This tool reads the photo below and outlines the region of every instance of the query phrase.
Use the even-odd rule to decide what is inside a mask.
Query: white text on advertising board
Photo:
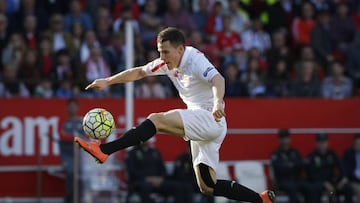
[[[58,144],[53,140],[59,140],[59,117],[53,116],[48,118],[40,116],[36,117],[26,117],[20,118],[13,116],[8,116],[0,119],[0,156],[34,156],[38,150],[40,150],[41,155],[45,156],[52,155],[59,155],[59,148]],[[36,149],[35,148],[36,139],[40,139],[39,148],[40,149]]]

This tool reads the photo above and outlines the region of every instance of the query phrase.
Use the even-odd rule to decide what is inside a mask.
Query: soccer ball
[[[102,108],[95,108],[87,112],[83,119],[82,125],[85,133],[92,138],[97,139],[103,139],[108,137],[111,133],[115,126],[115,122],[113,117],[111,113],[108,111]]]

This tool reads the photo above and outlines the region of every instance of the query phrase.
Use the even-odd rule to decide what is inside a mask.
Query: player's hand
[[[223,105],[222,103],[219,103],[215,105],[212,114],[213,112],[213,116],[216,122],[220,122],[221,118],[225,116],[226,116]]]
[[[108,81],[104,78],[100,78],[102,79],[97,79],[95,80],[84,89],[87,90],[92,89],[97,90],[104,90],[108,85],[109,87]]]

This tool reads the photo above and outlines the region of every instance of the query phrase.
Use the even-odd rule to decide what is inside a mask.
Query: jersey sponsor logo
[[[209,67],[204,71],[203,76],[206,77],[207,77],[208,73],[215,68],[213,67]]]
[[[155,66],[151,69],[151,72],[155,72],[163,66],[165,65],[165,62],[163,62]]]

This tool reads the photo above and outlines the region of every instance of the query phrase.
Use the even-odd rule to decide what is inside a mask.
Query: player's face
[[[160,58],[165,62],[170,70],[174,68],[177,68],[180,64],[181,58],[184,51],[184,47],[181,45],[180,45],[176,47],[172,46],[169,41],[164,41],[166,42],[158,43],[157,46],[158,50],[160,54]]]

